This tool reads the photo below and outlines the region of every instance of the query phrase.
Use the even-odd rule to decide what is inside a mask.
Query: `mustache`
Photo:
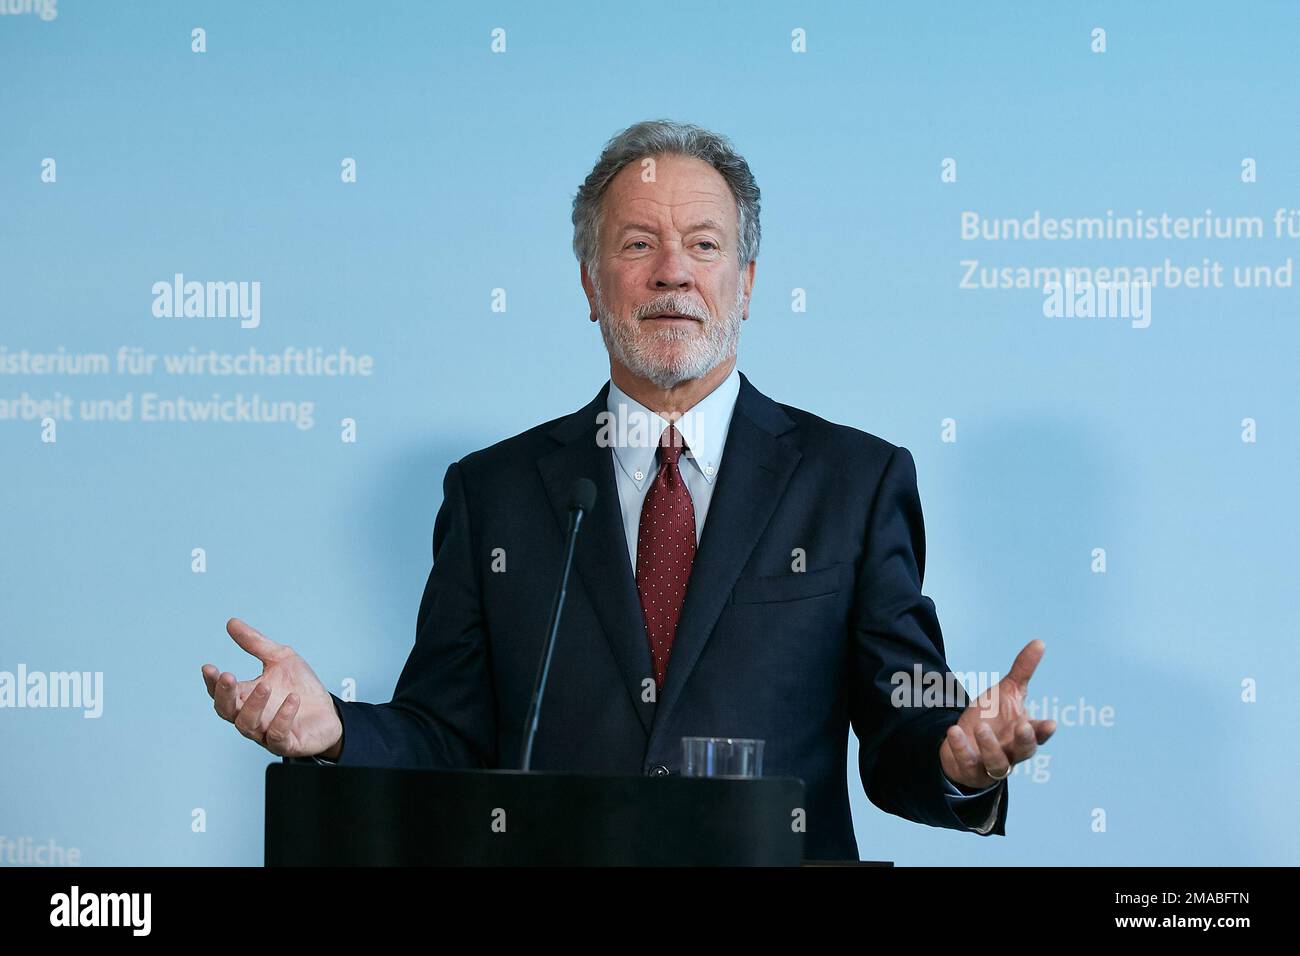
[[[706,323],[712,319],[711,313],[702,305],[684,297],[673,295],[664,295],[656,298],[635,308],[632,313],[632,320],[638,320],[664,313],[671,313]]]

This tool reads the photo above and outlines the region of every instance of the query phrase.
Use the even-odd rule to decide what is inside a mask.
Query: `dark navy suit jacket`
[[[727,736],[765,739],[764,775],[800,777],[806,784],[806,856],[811,859],[857,859],[848,795],[847,744],[850,726],[859,738],[859,773],[869,800],[887,812],[933,826],[970,830],[947,803],[938,747],[962,707],[894,707],[892,674],[948,670],[934,604],[922,594],[924,531],[913,460],[907,449],[768,399],[741,376],[740,391],[659,700],[645,700],[652,665],[616,491],[612,450],[597,443],[597,415],[606,409],[607,385],[585,408],[465,457],[448,468],[433,537],[434,564],[421,601],[415,644],[389,704],[335,701],[345,730],[340,765],[470,768],[516,768],[552,596],[559,578],[570,491],[575,479],[590,478],[599,490],[595,506],[582,527],[533,757],[533,769],[619,774],[678,772],[682,736]],[[1003,834],[1008,801],[1004,782],[994,834]],[[792,571],[795,549],[802,549],[806,570]],[[494,555],[505,557],[505,571],[493,570]]]

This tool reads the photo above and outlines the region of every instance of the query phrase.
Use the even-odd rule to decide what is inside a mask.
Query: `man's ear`
[[[744,278],[745,285],[744,308],[741,321],[748,320],[750,299],[755,276],[756,266],[756,260],[751,260],[746,267]]]
[[[590,312],[589,317],[591,322],[597,322],[598,318],[595,301],[595,292],[593,283],[587,269],[586,262],[580,263],[580,281],[589,302],[589,308]]]

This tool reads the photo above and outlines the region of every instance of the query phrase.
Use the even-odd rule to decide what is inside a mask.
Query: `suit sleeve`
[[[964,708],[964,690],[935,699],[923,693],[928,675],[940,675],[944,689],[958,687],[947,666],[942,636],[933,602],[922,594],[925,554],[924,528],[913,458],[905,447],[893,451],[874,495],[855,593],[851,721],[859,742],[859,771],[869,800],[882,810],[919,823],[974,832],[1004,834],[1009,795],[1005,781],[963,806],[953,798],[939,758],[939,749],[949,726],[957,721]],[[997,813],[987,830],[983,815]],[[923,684],[916,684],[918,666]]]
[[[340,765],[440,768],[482,768],[496,766],[496,708],[491,678],[488,643],[481,603],[481,569],[475,558],[467,499],[461,467],[457,462],[448,468],[444,481],[444,499],[435,520],[433,541],[434,561],[419,608],[415,644],[400,675],[391,702],[380,704],[336,701],[344,728]]]

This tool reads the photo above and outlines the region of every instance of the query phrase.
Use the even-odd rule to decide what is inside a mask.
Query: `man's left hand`
[[[1019,652],[1008,674],[996,685],[988,689],[966,708],[957,722],[950,727],[939,751],[943,772],[955,783],[978,789],[986,788],[1008,776],[1015,764],[1027,759],[1055,732],[1055,720],[1034,720],[1029,718],[1023,704],[1029,681],[1044,653],[1045,644],[1036,638]]]

